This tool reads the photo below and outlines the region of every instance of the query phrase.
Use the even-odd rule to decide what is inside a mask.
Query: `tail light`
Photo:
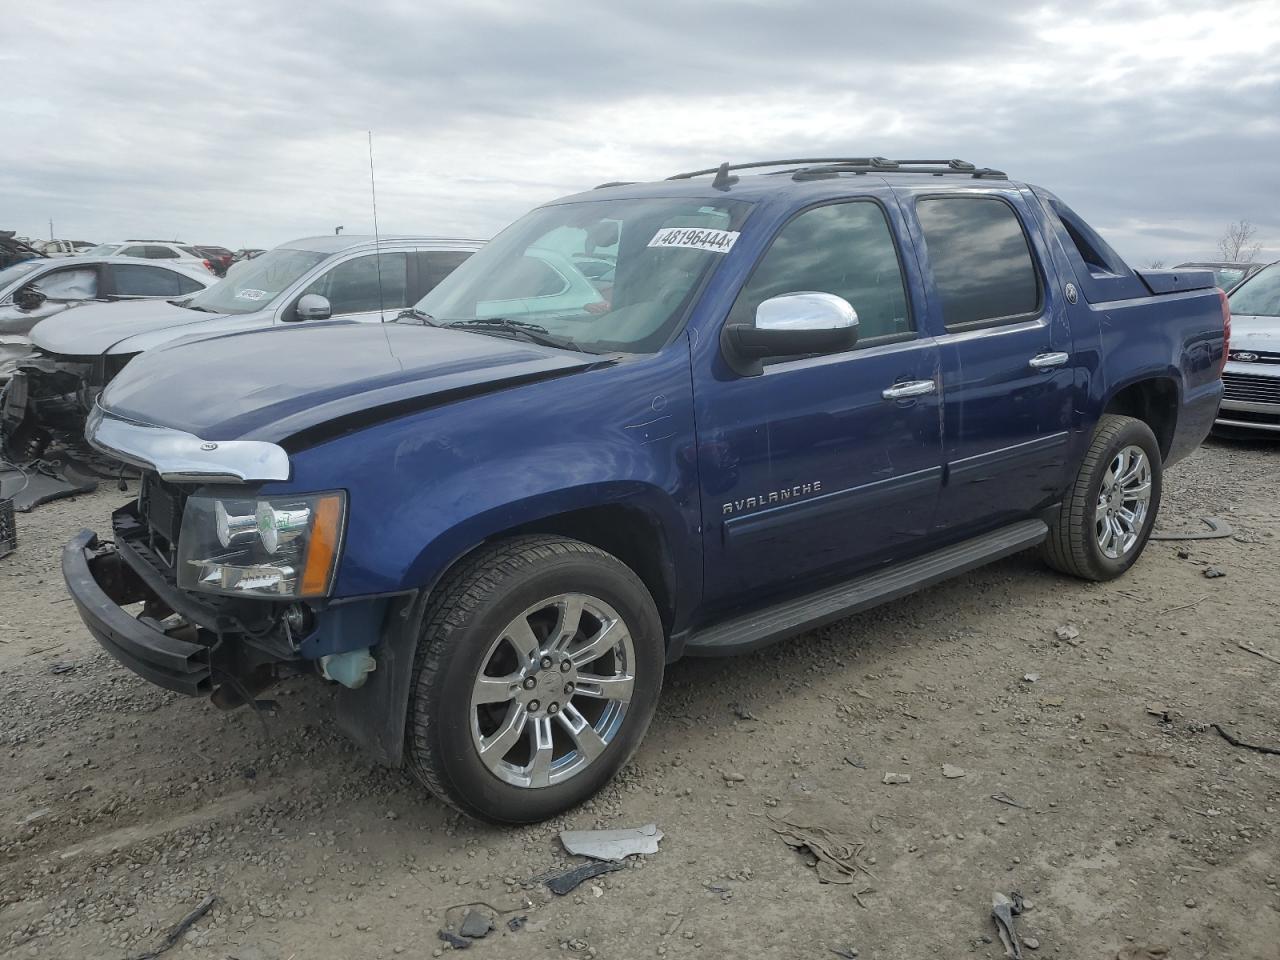
[[[209,259],[203,260],[203,264],[208,271],[217,273],[213,264]]]
[[[1220,287],[1217,291],[1220,299],[1223,323],[1223,349],[1219,372],[1221,373],[1228,359],[1230,347],[1231,325],[1231,315],[1229,301],[1226,293]]]

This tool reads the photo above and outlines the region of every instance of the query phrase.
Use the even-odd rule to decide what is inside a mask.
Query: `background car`
[[[1280,435],[1280,261],[1263,268],[1234,289],[1228,298],[1232,316],[1231,338],[1228,360],[1223,372],[1224,394],[1215,423],[1218,431],[1262,431]]]
[[[29,331],[41,320],[70,308],[93,301],[104,302],[179,297],[197,292],[213,284],[218,279],[202,267],[183,262],[141,263],[132,258],[82,256],[66,258],[37,258],[24,261],[0,270],[0,384],[8,379],[17,360],[30,352]]]
[[[1235,287],[1263,268],[1265,264],[1252,262],[1204,261],[1180,263],[1173,269],[1187,269],[1208,270],[1213,272],[1216,285],[1225,291],[1229,292]]]
[[[234,255],[232,251],[224,247],[213,245],[197,245],[193,248],[208,260],[212,266],[213,271],[219,276],[224,276],[234,261]]]
[[[121,256],[159,260],[191,261],[199,264],[211,272],[217,272],[211,259],[197,248],[177,241],[132,241],[103,243],[86,252],[90,255],[101,256]]]
[[[37,249],[47,257],[60,258],[83,255],[96,246],[93,242],[79,240],[49,240],[45,241],[32,241],[31,245]]]
[[[141,264],[130,257],[40,257],[0,270],[0,384],[9,379],[16,361],[32,350],[27,333],[41,320],[83,303],[143,300],[183,296],[201,291],[219,280],[201,266],[171,261],[160,264]]]

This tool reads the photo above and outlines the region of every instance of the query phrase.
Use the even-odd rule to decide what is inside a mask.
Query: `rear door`
[[[189,284],[180,283],[181,275],[176,272],[157,265],[140,264],[109,264],[106,269],[112,280],[108,295],[113,299],[120,300],[179,296],[188,291]]]
[[[700,379],[696,390],[698,440],[704,523],[705,591],[709,611],[762,602],[767,596],[812,590],[818,582],[921,551],[930,528],[942,475],[936,344],[918,324],[911,304],[919,295],[899,254],[902,220],[887,189],[882,194],[821,204],[798,212],[782,226],[737,297],[727,321],[751,324],[761,301],[788,292],[817,291],[842,296],[859,316],[859,340],[853,349],[839,354],[774,359],[758,377],[719,373]]]
[[[1062,299],[1045,268],[1048,252],[1016,189],[996,189],[935,194],[923,189],[909,191],[909,212],[918,236],[917,251],[929,293],[930,319],[940,350],[943,409],[943,452],[946,476],[935,527],[956,535],[994,526],[1053,503],[1060,495],[1065,481],[1065,457],[1071,428],[1074,369],[1071,335]]]

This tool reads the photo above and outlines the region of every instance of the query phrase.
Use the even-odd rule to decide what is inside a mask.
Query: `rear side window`
[[[178,281],[179,275],[167,269],[152,266],[115,264],[111,268],[115,284],[115,295],[126,297],[147,297],[176,296],[181,292]]]
[[[909,333],[914,331],[896,248],[881,206],[871,201],[851,201],[822,206],[800,213],[783,227],[735,302],[729,323],[754,325],[756,309],[766,299],[788,293],[812,291],[838,295],[853,305],[859,320],[859,342],[890,335]]]
[[[194,293],[204,289],[204,286],[192,278],[182,274],[175,274],[179,289],[180,294],[184,294]]]
[[[147,247],[141,246],[130,246],[119,251],[119,255],[126,256],[145,258],[149,256]]]
[[[156,259],[178,259],[179,255],[177,251],[169,247],[154,245],[148,245],[145,249],[147,258]]]
[[[945,326],[950,329],[976,324],[1016,320],[1039,312],[1040,287],[1026,235],[1012,207],[998,198],[960,196],[919,200],[916,209],[926,243],[928,259],[941,305]]]
[[[420,277],[420,295],[424,296],[433,289],[472,254],[468,251],[431,251],[418,253],[418,261]]]

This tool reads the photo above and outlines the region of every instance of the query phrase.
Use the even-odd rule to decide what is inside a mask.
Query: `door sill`
[[[874,572],[699,630],[689,636],[682,653],[692,656],[727,656],[750,652],[769,644],[893,600],[1039,544],[1048,536],[1048,526],[1040,519],[1028,519]]]

